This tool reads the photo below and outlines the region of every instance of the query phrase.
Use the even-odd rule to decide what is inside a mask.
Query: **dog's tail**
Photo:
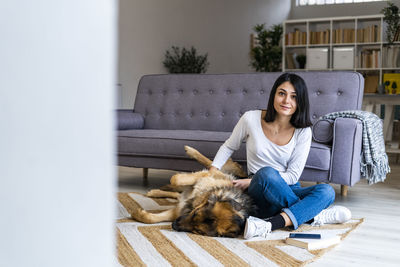
[[[227,159],[229,160],[225,163],[221,169],[222,172],[228,173],[238,177],[247,177],[247,175],[242,168],[238,163],[234,162],[230,159]],[[184,146],[186,152],[188,156],[196,160],[201,164],[207,168],[211,168],[212,161],[200,153],[200,152],[193,148],[189,146]]]

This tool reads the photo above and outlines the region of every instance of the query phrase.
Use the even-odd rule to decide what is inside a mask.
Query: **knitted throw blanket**
[[[362,138],[362,150],[360,166],[361,170],[361,175],[368,180],[369,184],[373,184],[379,182],[383,182],[386,178],[386,174],[390,172],[387,155],[385,151],[385,145],[383,135],[383,128],[381,119],[373,113],[359,110],[350,110],[344,111],[330,113],[321,117],[324,119],[349,118],[355,118],[361,120],[363,125]]]

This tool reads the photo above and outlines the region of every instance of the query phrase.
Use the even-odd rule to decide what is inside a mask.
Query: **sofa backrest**
[[[147,75],[142,77],[139,83],[134,108],[135,112],[141,113],[145,119],[144,129],[179,129],[221,131],[230,132],[244,112],[255,109],[266,109],[270,92],[275,81],[281,73],[253,73],[249,74],[179,74]],[[364,81],[362,74],[354,72],[297,72],[305,81],[308,89],[310,104],[310,115],[313,123],[321,116],[336,111],[360,109],[362,104]]]

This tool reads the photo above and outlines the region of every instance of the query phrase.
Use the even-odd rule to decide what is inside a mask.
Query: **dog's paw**
[[[196,177],[191,173],[180,173],[173,175],[170,180],[171,185],[177,186],[181,186],[192,185],[196,182]]]
[[[171,185],[179,185],[179,179],[182,175],[180,174],[176,174],[172,176],[170,180]]]
[[[146,196],[149,197],[158,197],[163,196],[163,191],[158,189],[154,189],[150,190],[149,192],[147,192]]]
[[[138,207],[134,209],[135,210],[130,211],[131,218],[137,221],[142,222],[143,222],[143,217],[145,216],[146,212],[146,211],[141,208]]]

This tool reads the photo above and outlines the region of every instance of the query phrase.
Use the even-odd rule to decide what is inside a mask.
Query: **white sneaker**
[[[310,225],[315,226],[320,226],[324,224],[329,224],[344,223],[351,219],[351,212],[348,208],[341,206],[335,205],[323,210],[315,217],[314,218],[314,222]]]
[[[272,224],[259,218],[251,216],[249,216],[246,221],[244,232],[244,237],[245,239],[249,239],[253,237],[257,237],[258,236],[266,238],[271,232],[271,230]]]

